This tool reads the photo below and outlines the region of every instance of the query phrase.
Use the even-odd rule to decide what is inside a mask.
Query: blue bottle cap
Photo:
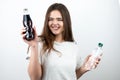
[[[98,46],[101,47],[104,45],[102,43],[98,43]]]

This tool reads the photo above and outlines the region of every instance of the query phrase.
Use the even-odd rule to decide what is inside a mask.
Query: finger
[[[101,59],[101,56],[99,56],[95,59],[98,61],[102,60]]]
[[[22,34],[21,37],[22,35],[22,39],[26,40],[25,39],[26,34]]]
[[[85,59],[83,65],[88,66],[90,62],[89,60],[92,55],[88,55]]]
[[[91,64],[90,58],[92,55],[93,54],[89,54],[85,59],[84,63],[83,64],[87,70],[91,70],[90,64]]]
[[[25,34],[26,30],[25,26],[24,28],[23,26],[20,33],[21,35],[24,34]]]
[[[96,61],[94,64],[93,69],[94,69],[98,66],[99,62],[100,61]]]
[[[96,60],[95,65],[98,65],[99,63],[99,61],[97,61]]]
[[[20,34],[22,35],[25,34],[26,30],[24,29],[22,29]]]
[[[35,31],[36,29],[35,25],[34,27],[33,27]]]
[[[93,55],[91,54],[90,54],[86,57],[85,62],[89,60],[89,58]]]
[[[26,30],[27,28],[26,27],[22,27],[22,30]]]
[[[94,69],[97,68],[97,64],[96,66],[95,64]]]

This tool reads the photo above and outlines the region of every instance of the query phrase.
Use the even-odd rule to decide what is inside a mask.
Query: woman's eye
[[[49,18],[48,21],[53,21],[53,18]]]
[[[63,21],[63,19],[61,18],[51,18],[51,16],[48,20],[48,21],[52,21],[56,20],[59,21]]]
[[[63,21],[63,19],[61,18],[57,18],[58,21]]]

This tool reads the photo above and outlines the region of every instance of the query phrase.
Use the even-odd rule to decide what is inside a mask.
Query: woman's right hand
[[[85,59],[85,60],[82,66],[83,71],[86,72],[96,68],[100,62],[102,55],[102,54],[96,57],[94,62],[92,66],[91,65],[92,62],[91,61],[92,54],[89,54]]]
[[[34,27],[33,26],[34,34],[35,38],[34,39],[29,41],[25,39],[26,33],[25,35],[26,29],[24,26],[21,30],[21,34],[23,41],[29,45],[29,46],[33,46],[37,45],[38,41],[38,37],[36,32],[36,28]]]

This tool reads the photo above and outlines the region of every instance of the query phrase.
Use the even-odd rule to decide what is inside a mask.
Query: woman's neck
[[[60,36],[56,36],[55,41],[59,42],[63,42],[64,41],[62,37],[62,35],[58,35]]]

